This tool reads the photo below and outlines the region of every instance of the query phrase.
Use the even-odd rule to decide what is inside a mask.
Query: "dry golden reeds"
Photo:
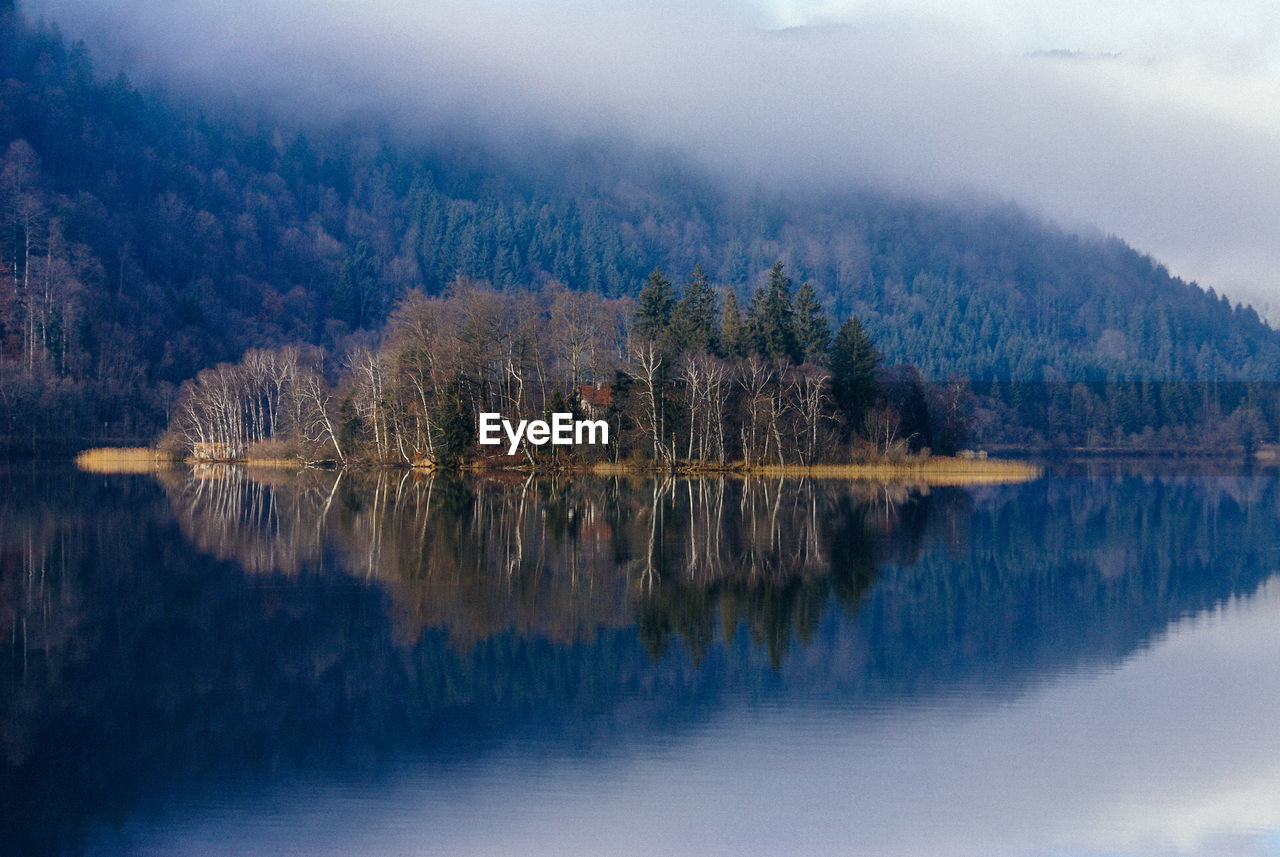
[[[762,465],[749,469],[751,474],[771,477],[794,476],[806,476],[811,478],[863,480],[885,482],[908,482],[939,486],[1026,482],[1041,477],[1043,470],[1039,467],[1027,462],[999,459],[966,459],[942,457],[932,457],[922,460],[905,460],[893,462],[876,462],[816,465],[811,467],[796,466]]]
[[[172,454],[149,447],[109,447],[87,449],[78,454],[75,461],[79,468],[87,472],[110,474],[130,474],[149,473],[172,466],[177,462]]]
[[[1043,471],[1040,467],[1027,462],[999,459],[967,459],[943,457],[930,457],[925,459],[909,458],[896,461],[876,461],[857,463],[829,463],[810,466],[766,464],[747,467],[740,462],[724,468],[697,467],[676,469],[676,473],[696,476],[700,475],[759,476],[775,478],[804,477],[822,479],[858,480],[890,483],[906,483],[942,486],[1027,482],[1040,477]],[[592,474],[606,476],[634,475],[650,472],[626,463],[605,462],[592,465],[588,469]]]

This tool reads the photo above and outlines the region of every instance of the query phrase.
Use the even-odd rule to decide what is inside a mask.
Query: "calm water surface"
[[[1201,855],[1280,854],[1280,484],[1274,473],[1068,471],[1020,486],[916,490],[799,481],[481,480],[206,470],[149,476],[101,476],[34,465],[0,471],[0,855],[485,855],[496,854]]]

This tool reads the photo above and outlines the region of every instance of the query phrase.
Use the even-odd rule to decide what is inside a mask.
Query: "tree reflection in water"
[[[720,625],[729,639],[743,626],[753,641],[766,646],[776,667],[794,638],[807,639],[830,596],[853,610],[885,558],[908,560],[918,549],[927,508],[940,503],[926,491],[863,484],[717,477],[643,480],[576,476],[572,479],[482,478],[464,482],[450,476],[388,472],[356,474],[312,471],[301,474],[252,473],[238,467],[205,467],[162,476],[183,533],[196,548],[259,574],[292,574],[320,564],[327,548],[341,552],[341,568],[356,578],[380,583],[391,596],[398,639],[412,645],[427,628],[445,629],[460,647],[506,632],[569,643],[590,640],[599,629],[637,626],[652,656],[659,658],[676,638],[699,660]],[[964,492],[945,492],[945,502],[964,505]]]

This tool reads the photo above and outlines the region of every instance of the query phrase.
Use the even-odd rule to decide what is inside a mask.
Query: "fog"
[[[139,79],[260,104],[315,122],[380,119],[410,133],[438,136],[460,128],[508,147],[533,135],[612,137],[689,154],[714,168],[755,181],[824,186],[872,183],[905,193],[970,191],[1008,198],[1072,227],[1090,226],[1117,235],[1168,264],[1172,272],[1261,306],[1280,308],[1280,109],[1276,43],[1280,17],[1268,4],[1236,0],[1212,8],[1165,0],[1125,13],[1085,0],[1031,13],[1028,4],[997,0],[956,5],[920,0],[698,4],[529,0],[412,3],[407,0],[221,0],[26,0],[27,14],[55,21],[70,36],[87,39],[103,72],[122,68]]]

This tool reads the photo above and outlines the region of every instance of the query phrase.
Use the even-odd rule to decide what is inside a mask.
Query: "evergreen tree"
[[[714,350],[716,337],[716,296],[702,267],[698,263],[691,274],[683,296],[676,305],[671,324],[672,339],[680,349],[695,351]]]
[[[798,290],[795,300],[793,313],[797,350],[802,362],[819,363],[825,359],[831,343],[830,327],[825,311],[819,302],[810,283],[806,280]]]
[[[779,260],[771,267],[768,284],[758,289],[753,296],[748,308],[746,323],[746,333],[750,349],[763,356],[769,358],[788,357],[799,363],[790,278],[783,273],[783,263]]]
[[[335,300],[337,315],[353,328],[363,327],[367,321],[369,294],[373,277],[373,260],[370,245],[361,239],[356,245],[353,251],[342,264],[336,289]]]
[[[460,461],[470,442],[477,435],[474,420],[474,410],[470,406],[462,382],[454,378],[433,405],[433,422],[436,428],[436,438],[435,449],[438,462],[444,465],[452,465]]]
[[[837,408],[846,418],[846,424],[852,430],[858,430],[862,425],[864,415],[871,405],[877,392],[877,375],[880,357],[862,325],[856,316],[851,316],[840,328],[831,351],[829,367],[832,374],[833,397]]]
[[[655,268],[650,274],[646,284],[638,294],[635,321],[636,332],[642,337],[649,340],[656,340],[664,334],[670,324],[675,304],[671,283],[665,278],[659,269]]]
[[[743,325],[737,297],[735,291],[730,287],[725,295],[721,317],[719,337],[719,352],[723,357],[730,358],[745,356],[747,348],[745,336],[746,332]]]
[[[899,419],[899,436],[913,452],[925,447],[933,448],[932,419],[925,390],[926,384],[916,367],[908,365],[899,365],[886,370],[881,374],[878,393],[883,401],[897,412]]]

